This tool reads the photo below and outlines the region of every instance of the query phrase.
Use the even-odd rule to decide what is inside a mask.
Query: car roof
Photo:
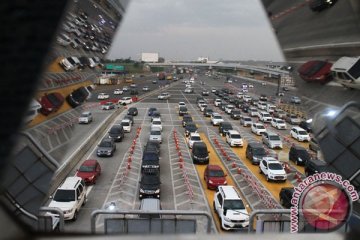
[[[207,168],[210,170],[224,170],[218,165],[213,165],[209,164],[208,166],[207,164]]]
[[[92,166],[97,164],[98,162],[98,161],[93,159],[89,159],[87,160],[86,160],[80,165],[85,166]]]
[[[130,122],[130,119],[122,119],[121,122]]]
[[[290,147],[295,149],[298,150],[305,150],[307,149],[303,147],[303,146],[295,144],[294,144]]]
[[[161,118],[153,118],[153,122],[156,121],[160,121],[161,123]]]
[[[200,134],[196,132],[192,132],[191,134],[190,132],[190,137],[195,136],[199,136],[200,138]]]
[[[238,134],[240,133],[236,130],[229,130],[228,133],[231,134]]]

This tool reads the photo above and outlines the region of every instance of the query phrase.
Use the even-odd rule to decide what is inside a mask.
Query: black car
[[[225,101],[229,101],[230,97],[229,99],[229,96],[225,95],[224,97],[223,95],[223,100]]]
[[[241,114],[240,110],[234,109],[231,111],[231,118],[236,120],[240,119],[241,115]]]
[[[160,183],[161,185],[160,179],[160,175],[158,174],[154,174],[148,175],[150,174],[143,174],[140,181],[139,192],[139,199],[142,199],[146,197],[156,198],[159,199],[160,197]]]
[[[124,137],[124,131],[122,126],[120,125],[116,125],[112,126],[108,133],[109,133],[109,138],[114,139],[114,141],[122,141]]]
[[[136,107],[131,107],[130,109],[129,107],[127,114],[133,116],[137,116],[138,115],[138,111]]]
[[[195,123],[193,122],[188,122],[185,127],[185,135],[188,136],[191,134],[189,133],[193,133],[197,131],[197,127]]]
[[[187,123],[192,122],[193,122],[193,120],[191,116],[189,115],[184,115],[183,117],[182,124],[184,128],[187,124]]]
[[[236,101],[234,100],[238,100],[232,97],[230,98],[229,99],[229,103],[234,103]]]
[[[150,151],[157,152],[159,155],[160,153],[160,143],[158,141],[148,140],[144,148],[144,151],[142,152],[152,152]]]
[[[294,188],[290,188],[286,187],[287,188],[282,188],[279,193],[280,204],[286,208],[291,208],[292,204],[291,203],[292,196],[294,191]]]
[[[249,111],[249,107],[250,109],[249,105],[245,104],[243,104],[242,107],[243,108],[241,108],[244,113],[248,113]]]
[[[108,138],[104,138],[100,143],[98,146],[96,153],[98,157],[107,156],[113,156],[113,154],[116,150],[116,145],[114,141],[114,139]]]
[[[153,80],[152,82],[153,84],[157,84],[157,80]]]
[[[144,151],[143,154],[141,166],[141,171],[142,173],[151,174],[158,174],[160,170],[160,166],[159,162],[160,158],[159,157],[159,153],[156,151],[146,150],[148,151]]]
[[[160,118],[161,116],[160,112],[158,111],[154,111],[151,116],[151,121],[155,118]]]
[[[207,164],[209,163],[209,152],[205,143],[203,142],[195,142],[193,145],[191,154],[193,161],[194,164],[200,163]]]
[[[205,115],[203,116],[210,117],[213,112],[214,112],[213,109],[207,107],[207,109],[206,107],[203,113]]]
[[[312,11],[316,12],[320,12],[324,10],[333,6],[337,1],[338,0],[330,0],[332,1],[326,0],[312,0],[309,2],[309,6]]]
[[[310,159],[310,155],[309,154],[305,148],[299,145],[294,145],[290,148],[289,155],[289,160],[294,162],[298,165],[305,165],[306,162]]]
[[[130,94],[131,95],[138,95],[139,93],[140,92],[136,89],[131,89]]]
[[[188,110],[187,107],[183,106],[182,105],[179,109],[179,116],[185,116],[183,115],[188,114]]]
[[[246,149],[246,158],[250,160],[251,160],[252,164],[256,164],[258,165],[263,158],[264,157],[266,157],[266,152],[264,147],[262,143],[256,142],[249,142]]]
[[[314,159],[309,159],[305,164],[305,175],[308,176],[312,175],[316,173],[326,172],[327,170],[327,166],[326,162],[320,160]]]
[[[225,136],[226,134],[229,130],[233,130],[233,128],[231,124],[232,123],[226,122],[220,122],[219,127],[219,131],[220,135]]]
[[[152,107],[150,108],[149,108],[148,112],[148,116],[152,116],[155,111],[157,111],[157,108]]]
[[[310,122],[306,121],[302,121],[299,123],[299,127],[303,128],[305,130],[309,133],[313,132],[312,131],[312,126]]]

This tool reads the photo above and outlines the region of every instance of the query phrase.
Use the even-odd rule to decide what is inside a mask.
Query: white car
[[[249,115],[252,117],[257,117],[258,116],[258,112],[257,108],[253,107],[250,107],[249,110]]]
[[[199,133],[195,132],[194,133],[190,133],[189,137],[188,138],[188,144],[189,148],[193,148],[192,147],[195,142],[200,142],[202,141]]]
[[[78,122],[79,124],[84,123],[88,124],[89,123],[93,121],[93,117],[91,112],[87,111],[82,113],[81,114],[79,118],[78,117]]]
[[[281,181],[285,182],[287,179],[287,175],[282,164],[279,161],[272,157],[264,157],[261,161],[259,165],[260,173],[262,173],[266,176],[266,180],[269,181],[271,180],[276,181]]]
[[[154,118],[151,123],[151,129],[159,129],[161,132],[163,128],[162,127],[162,123],[160,118]]]
[[[252,99],[253,98],[247,95],[245,95],[244,94],[243,99],[245,102],[250,102]]]
[[[234,108],[235,110],[235,106],[230,104],[225,106],[225,111],[227,114],[231,114],[231,112]]]
[[[205,103],[204,103],[200,105],[200,111],[203,112],[204,112],[205,109],[208,105]]]
[[[164,93],[160,93],[162,94],[158,95],[158,99],[161,100],[166,100],[170,98],[170,94],[166,92]]]
[[[215,93],[216,91],[215,87],[214,89],[213,87],[211,90],[212,93]]]
[[[268,84],[265,82],[260,83],[263,85],[261,86],[266,86]]]
[[[226,230],[239,229],[243,229],[249,227],[249,214],[246,209],[246,207],[239,194],[233,186],[229,186],[221,185],[216,190],[213,201],[214,209],[219,217],[221,226],[222,229]]]
[[[187,88],[191,88],[193,86],[189,83],[188,83],[184,86]]]
[[[210,120],[213,126],[217,126],[218,125],[222,122],[224,122],[224,121],[221,115],[217,113],[213,113],[211,116],[211,119]]]
[[[271,114],[274,113],[274,112],[276,108],[276,106],[272,104],[269,104],[268,102],[266,109],[267,112]]]
[[[115,89],[114,91],[114,95],[119,95],[123,94],[123,90],[119,89]]]
[[[243,93],[247,93],[248,91],[248,89],[247,88],[243,88],[242,91]]]
[[[257,107],[261,110],[266,110],[267,105],[266,102],[259,101],[257,104]]]
[[[238,92],[237,94],[237,98],[242,99],[244,96],[245,95],[241,92]]]
[[[261,121],[265,123],[270,123],[272,119],[271,115],[267,112],[260,112],[259,119]]]
[[[282,149],[283,147],[283,145],[280,136],[278,134],[270,132],[264,132],[262,135],[262,142],[266,145],[271,149]]]
[[[130,120],[128,119],[123,119],[120,124],[123,128],[124,132],[131,132],[131,125],[132,125]]]
[[[216,100],[215,98],[214,105],[217,107],[221,104],[222,100],[217,98]]]
[[[207,103],[203,100],[200,100],[197,102],[199,109],[202,104],[206,104]]]
[[[121,98],[118,102],[118,104],[123,105],[131,104],[133,102],[131,97],[125,97]]]
[[[226,141],[231,147],[236,146],[243,147],[243,140],[239,132],[235,130],[229,130],[226,134]]]
[[[150,91],[150,88],[147,86],[145,86],[141,89],[144,91]]]
[[[125,92],[130,90],[129,89],[129,88],[125,86],[121,89]]]
[[[248,86],[249,88],[253,88],[255,87],[251,84],[249,84]]]
[[[105,93],[99,93],[97,97],[97,99],[101,100],[108,99],[109,99],[109,94]]]
[[[187,87],[184,91],[184,93],[193,93],[194,91],[195,90],[191,87]]]
[[[251,126],[253,122],[252,121],[251,117],[247,116],[241,116],[240,119],[240,125],[244,126],[245,127]]]
[[[297,140],[302,142],[306,141],[310,141],[310,137],[307,131],[303,129],[300,127],[292,127],[290,133],[291,137]]]
[[[291,101],[290,99],[291,103],[297,104],[301,104],[301,99],[299,97],[295,96],[291,97]]]
[[[66,179],[57,190],[51,198],[52,199],[48,207],[54,208],[58,208],[63,211],[64,215],[64,220],[77,220],[78,213],[81,208],[86,202],[86,186],[82,178],[78,177],[67,177]]]
[[[184,102],[179,102],[178,104],[178,108],[182,107],[186,107],[186,103]]]
[[[271,125],[275,128],[280,130],[282,129],[286,129],[287,127],[287,126],[284,120],[277,118],[273,118],[271,122]]]
[[[261,123],[253,123],[251,126],[251,131],[255,134],[260,136],[262,133],[266,132],[266,130],[263,124]]]
[[[101,109],[104,110],[108,110],[115,109],[115,104],[112,102],[106,102],[105,104],[101,105]]]

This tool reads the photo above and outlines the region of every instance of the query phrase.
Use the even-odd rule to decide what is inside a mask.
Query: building
[[[141,61],[146,62],[157,63],[159,59],[159,54],[157,53],[142,53],[141,56]]]

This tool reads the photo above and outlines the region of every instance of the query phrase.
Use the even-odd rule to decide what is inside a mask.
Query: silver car
[[[283,147],[282,142],[278,134],[270,132],[264,132],[262,135],[262,142],[270,148],[272,149],[276,148],[278,149],[282,149]]]
[[[150,133],[149,140],[151,141],[155,141],[161,143],[162,143],[162,137],[160,129],[154,129],[150,131]]]

